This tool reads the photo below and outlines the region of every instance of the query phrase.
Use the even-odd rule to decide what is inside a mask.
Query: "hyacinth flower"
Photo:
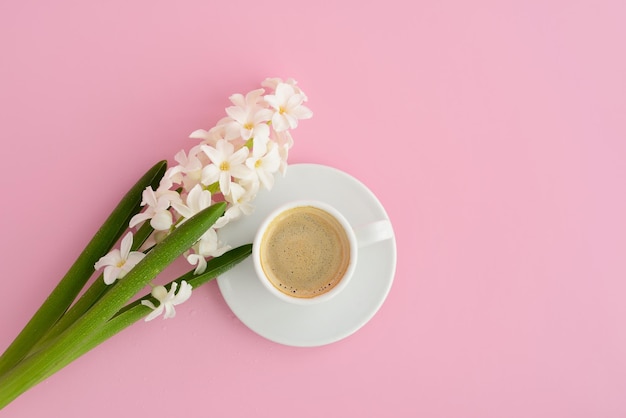
[[[176,307],[192,297],[193,290],[231,268],[251,254],[251,243],[233,249],[219,238],[219,228],[254,211],[254,198],[259,190],[272,188],[274,176],[286,174],[288,152],[294,142],[289,130],[297,126],[298,120],[311,118],[312,113],[304,104],[308,99],[294,81],[273,78],[264,80],[262,87],[245,94],[234,94],[229,98],[233,105],[224,110],[226,114],[211,130],[195,130],[189,137],[198,141],[188,151],[182,150],[174,157],[176,164],[168,169],[166,161],[160,161],[148,170],[124,196],[50,295],[0,358],[0,409],[26,391],[109,338],[141,319],[149,321],[161,316],[165,319],[175,318]],[[178,257],[184,257],[193,267],[189,272],[163,285],[153,283],[160,273]],[[99,276],[87,286],[89,279],[95,275]]]

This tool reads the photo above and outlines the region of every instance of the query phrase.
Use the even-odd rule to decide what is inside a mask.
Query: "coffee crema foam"
[[[279,215],[270,223],[261,240],[260,262],[263,270],[273,286],[289,296],[303,298],[312,298],[328,292],[340,282],[348,267],[350,260],[350,243],[343,227],[332,215],[321,209],[310,206],[304,206],[289,209]]]

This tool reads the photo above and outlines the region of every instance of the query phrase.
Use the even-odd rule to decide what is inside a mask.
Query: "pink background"
[[[195,129],[211,127],[223,114],[230,94],[252,90],[267,76],[294,77],[309,96],[314,118],[299,125],[290,161],[329,164],[350,173],[371,188],[387,209],[397,233],[398,262],[394,285],[383,307],[367,325],[345,340],[319,348],[293,348],[270,342],[250,331],[229,311],[215,282],[199,289],[173,320],[136,324],[30,391],[0,413],[4,417],[66,416],[316,417],[625,417],[626,411],[626,3],[622,1],[308,1],[43,1],[5,0],[0,3],[0,179],[3,195],[0,222],[0,351],[8,345],[56,283],[119,198],[149,165],[195,143],[186,136]]]

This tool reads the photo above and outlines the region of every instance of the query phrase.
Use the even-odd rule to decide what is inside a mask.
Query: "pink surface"
[[[626,24],[626,4],[621,1],[346,1],[342,2],[252,1],[112,1],[108,2],[4,0],[0,5],[0,178],[3,194],[0,243],[1,262],[0,350],[4,350],[46,296],[123,193],[148,166],[195,142],[186,138],[192,130],[211,127],[223,114],[230,94],[254,89],[265,76],[295,77],[307,94],[314,117],[298,126],[290,161],[328,164],[348,172],[369,186],[384,204],[394,224],[398,243],[397,275],[387,301],[370,323],[345,340],[320,348],[292,348],[269,342],[248,329],[229,311],[214,282],[199,289],[173,320],[136,324],[14,401],[0,417],[62,416],[311,417],[626,417]]]

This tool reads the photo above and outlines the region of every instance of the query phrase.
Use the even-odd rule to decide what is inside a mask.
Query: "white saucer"
[[[232,269],[218,277],[217,282],[224,299],[235,315],[250,329],[269,340],[285,345],[307,347],[325,345],[347,337],[359,329],[371,319],[385,300],[393,282],[396,265],[396,248],[395,237],[360,249],[355,273],[346,289],[334,298],[316,305],[301,306],[282,301],[268,292],[257,279],[250,256]],[[369,189],[353,177],[334,168],[313,164],[294,164],[289,166],[286,177],[278,175],[272,191],[261,190],[254,201],[255,211],[250,215],[239,219],[220,230],[220,239],[233,247],[252,242],[258,226],[263,218],[276,207],[292,200],[311,199],[327,202],[339,210],[354,227],[375,221],[388,218],[383,206]]]

